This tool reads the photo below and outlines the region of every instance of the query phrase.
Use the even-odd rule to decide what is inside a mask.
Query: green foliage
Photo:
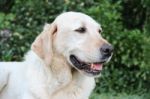
[[[150,99],[150,93],[145,93],[142,95],[133,94],[119,93],[115,94],[117,93],[100,93],[102,94],[93,93],[90,98],[91,99]]]
[[[149,51],[150,53],[150,38],[149,34],[150,30],[150,15],[149,0],[137,0],[139,1],[133,0],[132,4],[130,0],[63,0],[33,0],[35,1],[29,0],[15,0],[9,12],[6,13],[1,11],[0,14],[0,51],[1,49],[0,56],[0,60],[6,61],[21,60],[24,54],[29,49],[31,44],[36,36],[41,32],[43,25],[47,22],[52,22],[57,15],[63,12],[68,11],[80,11],[85,13],[91,16],[101,24],[103,28],[103,34],[102,32],[103,37],[107,39],[113,45],[115,49],[113,57],[110,63],[105,66],[101,78],[96,79],[97,83],[95,90],[96,95],[103,92],[124,92],[134,94],[138,93],[139,94],[145,93],[150,91],[150,85],[149,87],[150,81],[150,61],[149,63],[150,56]],[[131,10],[135,11],[133,9],[136,9],[135,14],[135,18],[131,17],[133,14],[126,15],[125,11]],[[2,34],[1,36],[2,31],[7,33],[11,35],[4,38]],[[130,4],[132,9],[126,9],[125,4]],[[138,2],[140,2],[140,6],[134,5]],[[95,97],[94,95],[92,99],[100,99]],[[118,99],[116,98],[105,98],[108,99]],[[144,17],[141,13],[145,13]],[[4,31],[8,29],[10,31]],[[105,97],[104,95],[99,97]],[[118,98],[119,99],[124,99],[124,98]],[[131,99],[129,98],[125,98],[126,99]]]
[[[149,99],[150,97],[150,95],[146,94],[140,95],[131,95],[124,93],[115,94],[109,93],[105,93],[101,94],[92,94],[91,99]]]

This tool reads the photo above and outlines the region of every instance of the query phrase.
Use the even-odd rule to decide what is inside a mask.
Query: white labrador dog
[[[0,62],[0,99],[88,99],[89,96],[95,85],[94,77],[100,74],[102,67],[105,62],[109,61],[112,55],[113,47],[99,34],[102,30],[100,25],[90,17],[82,13],[76,12],[66,12],[57,17],[52,24],[46,24],[41,34],[36,38],[31,47],[31,51],[28,52],[23,62]]]

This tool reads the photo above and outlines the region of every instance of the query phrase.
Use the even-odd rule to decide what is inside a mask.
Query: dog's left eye
[[[103,31],[100,29],[97,31],[100,33]]]
[[[85,27],[81,27],[75,30],[76,31],[80,33],[85,33],[86,32],[86,28]]]

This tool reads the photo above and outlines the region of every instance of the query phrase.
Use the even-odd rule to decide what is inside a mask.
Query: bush
[[[102,78],[96,79],[97,83],[97,86],[95,90],[96,93],[109,92],[118,92],[137,93],[141,94],[142,93],[149,92],[150,86],[149,88],[150,80],[150,72],[149,65],[150,67],[149,56],[149,51],[150,51],[149,47],[150,37],[148,36],[149,28],[149,24],[148,19],[149,13],[147,12],[143,12],[148,14],[144,19],[142,24],[142,28],[138,26],[136,28],[136,18],[134,21],[130,20],[125,23],[125,18],[123,13],[124,9],[123,1],[117,0],[118,1],[112,0],[65,0],[66,1],[52,0],[50,1],[46,0],[40,1],[42,0],[28,1],[24,0],[20,1],[21,0],[15,0],[11,9],[7,13],[3,12],[0,12],[0,23],[4,23],[0,25],[0,33],[2,34],[7,32],[9,35],[4,39],[4,35],[0,35],[0,45],[1,43],[0,50],[1,50],[0,55],[0,60],[6,61],[21,60],[24,54],[30,47],[31,43],[37,35],[42,29],[43,25],[47,22],[52,22],[57,15],[65,11],[70,11],[70,10],[83,12],[91,16],[99,22],[100,22],[105,32],[101,34],[112,43],[115,49],[113,57],[110,63],[106,65],[102,74]],[[142,2],[141,3],[142,7],[144,7],[145,11],[149,11],[148,5]],[[135,26],[132,28],[128,28],[129,24]],[[140,16],[137,17],[142,20]],[[138,22],[142,22],[139,19]]]

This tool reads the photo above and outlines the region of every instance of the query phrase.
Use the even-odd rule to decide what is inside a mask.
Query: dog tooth
[[[92,62],[91,66],[92,70],[94,66]]]

